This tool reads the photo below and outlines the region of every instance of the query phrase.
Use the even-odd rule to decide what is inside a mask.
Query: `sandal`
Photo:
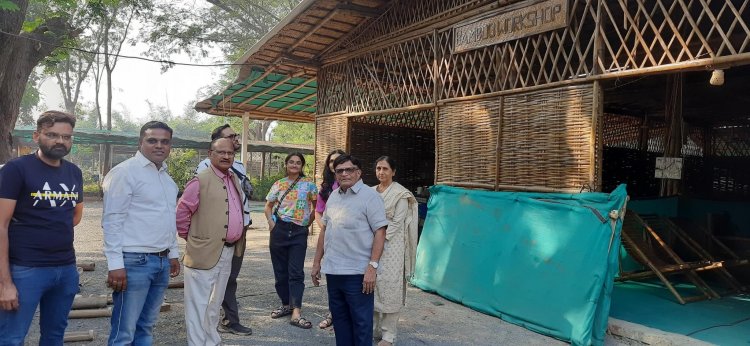
[[[289,315],[292,313],[292,309],[288,306],[281,306],[271,312],[271,319],[275,319]]]
[[[325,329],[333,325],[332,317],[333,316],[329,313],[324,320],[320,321],[319,324],[319,328],[321,329]]]
[[[304,318],[300,317],[301,318],[290,320],[290,324],[303,329],[309,329],[312,327],[312,323]]]

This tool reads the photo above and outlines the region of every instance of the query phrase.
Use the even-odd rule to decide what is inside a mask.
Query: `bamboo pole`
[[[106,307],[108,308],[93,309],[75,310],[71,310],[68,317],[70,319],[94,318],[99,317],[107,317],[111,316],[112,312],[112,307]]]
[[[184,281],[172,281],[168,283],[168,287],[169,289],[178,288],[184,288]]]
[[[82,268],[84,272],[85,271],[94,271],[96,266],[95,264],[96,263],[92,261],[90,262],[78,262],[77,261],[76,266]]]
[[[93,341],[95,338],[96,334],[94,330],[90,330],[86,331],[81,331],[65,332],[63,339],[63,342],[70,342]]]
[[[599,122],[603,113],[602,89],[599,81],[594,81],[593,86],[593,99],[592,128],[589,146],[590,149],[589,158],[591,165],[589,175],[589,183],[593,190],[595,191],[599,190],[599,186],[600,180],[597,168],[601,169],[601,159],[604,153],[600,153],[597,138],[600,134],[599,131]]]
[[[89,297],[76,297],[73,302],[72,307],[73,310],[103,308],[107,306],[108,300],[106,296],[91,296]]]
[[[502,162],[502,137],[504,114],[504,104],[505,98],[501,97],[498,101],[499,101],[499,107],[498,128],[496,137],[495,156],[496,159],[495,164],[495,183],[494,190],[498,192],[500,181],[500,177],[502,170],[501,164]]]
[[[374,115],[383,115],[397,113],[413,112],[418,111],[434,108],[437,106],[433,103],[428,103],[430,104],[425,104],[402,107],[384,110],[369,111],[350,113],[345,113],[343,114],[339,112],[325,114],[316,116],[319,118],[327,118],[340,115],[347,117],[369,116]]]

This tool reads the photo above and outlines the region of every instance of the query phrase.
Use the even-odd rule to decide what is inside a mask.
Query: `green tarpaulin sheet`
[[[470,190],[445,186],[432,186],[427,215],[418,247],[416,267],[412,283],[423,290],[431,291],[475,309],[537,332],[580,345],[602,345],[605,336],[614,276],[616,272],[622,223],[620,218],[610,219],[611,210],[622,212],[627,196],[624,184],[611,193],[589,193],[573,194],[497,192]]]

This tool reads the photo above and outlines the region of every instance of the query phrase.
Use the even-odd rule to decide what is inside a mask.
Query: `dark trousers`
[[[275,289],[284,306],[288,305],[293,308],[301,308],[304,285],[304,265],[307,243],[308,228],[279,220],[271,232],[269,245],[271,258],[275,279]]]
[[[244,252],[239,256],[233,256],[231,266],[231,270],[226,289],[224,299],[222,303],[222,307],[224,312],[224,319],[220,322],[225,325],[232,325],[239,324],[240,322],[238,311],[238,304],[236,295],[237,287],[237,280],[244,258]]]
[[[329,308],[332,315],[335,328],[336,346],[343,346],[368,346],[372,346],[373,328],[374,294],[362,294],[364,275],[335,275],[327,274],[326,278],[328,294]]]

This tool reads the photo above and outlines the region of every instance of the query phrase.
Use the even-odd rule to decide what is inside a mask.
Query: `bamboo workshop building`
[[[221,93],[196,104],[196,109],[207,113],[257,119],[273,119],[316,123],[316,173],[329,150],[341,147],[369,163],[381,155],[391,155],[400,163],[399,178],[408,188],[436,184],[485,189],[579,192],[583,190],[606,191],[625,181],[632,197],[686,193],[706,197],[747,198],[750,194],[749,162],[750,152],[750,67],[750,0],[641,0],[637,1],[583,0],[472,0],[355,1],[305,0],[237,62],[245,64],[236,82]],[[657,156],[684,158],[680,180],[654,178],[654,161]],[[376,179],[367,168],[363,179],[372,185]]]

